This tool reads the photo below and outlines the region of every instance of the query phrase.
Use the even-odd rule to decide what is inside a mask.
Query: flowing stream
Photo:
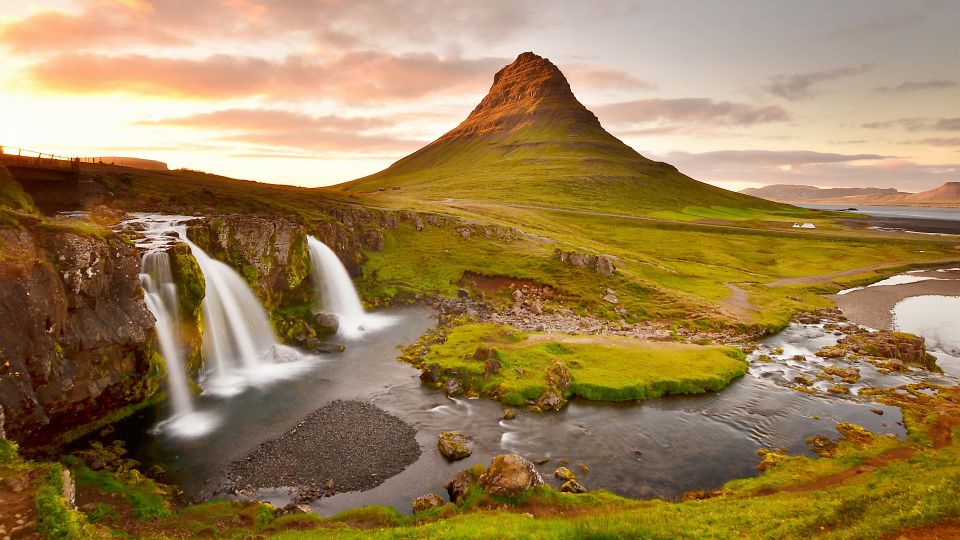
[[[818,382],[811,394],[790,389],[795,376],[813,376],[833,360],[816,357],[817,349],[836,343],[838,336],[821,325],[792,324],[785,331],[762,341],[747,374],[719,393],[614,404],[576,400],[559,413],[535,414],[520,410],[515,420],[502,421],[502,406],[490,400],[449,398],[420,384],[418,369],[397,361],[397,347],[414,342],[436,323],[436,313],[425,307],[394,308],[366,314],[347,273],[331,249],[311,237],[309,247],[323,307],[341,320],[340,337],[349,338],[345,353],[313,356],[276,345],[264,311],[240,276],[186,240],[182,222],[151,226],[176,234],[153,233],[154,240],[187,242],[206,277],[204,354],[208,368],[201,395],[178,399],[175,378],[190,386],[185,374],[171,370],[171,402],[177,417],[215,419],[190,432],[149,429],[170,413],[164,405],[142,411],[116,426],[135,459],[164,467],[191,497],[224,496],[225,473],[230,463],[244,457],[265,441],[287,432],[312,412],[337,399],[369,401],[414,426],[423,453],[416,462],[369,491],[342,493],[314,501],[311,508],[324,515],[365,504],[386,504],[408,513],[412,498],[428,492],[444,493],[442,486],[455,473],[474,464],[486,464],[496,453],[513,452],[536,460],[545,478],[560,464],[590,466],[581,479],[588,488],[605,488],[626,496],[675,498],[692,489],[715,489],[728,480],[757,474],[757,448],[786,448],[791,452],[812,455],[804,439],[820,433],[836,439],[836,423],[853,422],[875,432],[905,437],[900,410],[861,398],[856,394],[865,386],[892,386],[920,381],[956,385],[956,377],[917,370],[883,374],[868,364],[858,365],[863,376],[845,396],[831,393]],[[170,325],[176,311],[160,256],[144,258],[144,285],[157,318],[164,355],[175,358],[176,339],[159,326]],[[477,443],[472,457],[450,464],[435,449],[440,431],[461,430]],[[291,501],[293,486],[244,494],[283,506]]]

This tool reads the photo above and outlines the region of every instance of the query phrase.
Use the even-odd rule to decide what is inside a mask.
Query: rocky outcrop
[[[564,251],[557,248],[554,252],[554,257],[562,263],[578,268],[583,268],[590,269],[602,275],[609,276],[615,272],[615,266],[613,260],[609,257],[605,255],[594,255],[586,254],[574,251]]]
[[[46,441],[58,432],[103,417],[116,409],[142,401],[156,391],[163,369],[153,345],[153,318],[145,306],[139,279],[140,256],[134,248],[113,235],[103,238],[79,228],[33,223],[0,228],[0,244],[4,249],[0,262],[0,407],[4,411],[6,435],[27,444]]]
[[[244,277],[267,308],[273,310],[285,304],[308,303],[312,294],[312,289],[309,282],[310,266],[306,240],[306,232],[303,226],[289,221],[270,216],[232,214],[215,216],[198,222],[189,228],[188,237],[212,257],[233,267]]]

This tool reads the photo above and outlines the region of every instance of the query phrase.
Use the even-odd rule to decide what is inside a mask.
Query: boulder
[[[586,492],[586,488],[575,479],[571,479],[563,483],[560,489],[561,492],[568,493],[582,493]]]
[[[493,458],[487,471],[480,479],[480,484],[486,493],[493,495],[513,497],[521,494],[527,490],[544,484],[543,479],[532,462],[520,456],[513,454],[502,454]]]
[[[440,453],[447,459],[451,461],[455,461],[469,457],[472,453],[472,441],[464,435],[458,432],[442,432],[439,436],[437,445]]]
[[[503,410],[503,414],[502,418],[505,420],[510,420],[515,419],[516,415],[515,411],[510,408],[508,408]]]
[[[322,312],[313,315],[318,326],[332,334],[337,332],[339,328],[339,318],[334,314]]]
[[[554,257],[563,263],[578,268],[586,268],[594,271],[602,275],[609,276],[615,272],[615,266],[612,260],[609,256],[601,255],[594,255],[586,254],[574,251],[565,251],[558,249],[554,251]]]
[[[557,468],[554,472],[554,476],[558,479],[564,481],[577,480],[576,476],[569,468],[561,466]]]
[[[433,493],[429,493],[415,499],[412,504],[413,512],[416,513],[420,513],[441,506],[446,503],[441,496]]]
[[[448,483],[444,487],[447,491],[451,502],[456,504],[460,503],[463,498],[467,493],[474,480],[470,470],[463,470],[454,475]]]

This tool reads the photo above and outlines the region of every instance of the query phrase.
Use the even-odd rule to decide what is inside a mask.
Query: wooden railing
[[[0,160],[9,164],[27,167],[79,171],[80,163],[104,163],[103,158],[95,157],[65,156],[25,149],[0,146]]]

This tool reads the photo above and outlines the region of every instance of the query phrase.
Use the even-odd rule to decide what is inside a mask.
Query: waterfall
[[[194,410],[183,353],[184,347],[180,334],[179,321],[179,308],[177,298],[177,289],[172,277],[169,255],[163,251],[152,251],[144,254],[142,259],[140,279],[145,293],[145,303],[156,320],[156,329],[160,351],[166,362],[171,400],[175,417],[191,414]]]
[[[364,331],[374,330],[387,325],[391,322],[391,318],[365,313],[358,294],[344,265],[334,251],[325,244],[312,236],[307,236],[312,269],[312,278],[319,295],[318,302],[322,309],[337,316],[339,320],[339,335],[351,338],[360,336]]]

